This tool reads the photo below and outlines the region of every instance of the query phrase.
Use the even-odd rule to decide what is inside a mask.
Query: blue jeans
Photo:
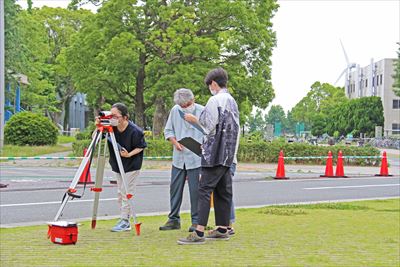
[[[230,216],[230,223],[234,223],[235,221],[235,211],[233,199],[232,197],[231,211]],[[236,163],[233,163],[230,168],[230,170],[232,178],[233,178],[236,171]],[[233,186],[233,183],[232,184]]]
[[[186,170],[185,165],[183,170],[174,166],[172,166],[171,174],[170,195],[170,204],[171,210],[168,216],[170,221],[176,221],[180,222],[180,208],[182,203],[183,193],[186,177],[188,178],[189,190],[190,195],[191,213],[191,218],[192,224],[198,224],[198,213],[197,208],[198,204],[198,187],[199,183],[200,167],[194,169]]]

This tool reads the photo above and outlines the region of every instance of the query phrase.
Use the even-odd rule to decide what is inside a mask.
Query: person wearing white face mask
[[[147,145],[144,138],[143,130],[131,121],[129,119],[128,109],[123,103],[115,103],[110,110],[112,117],[110,120],[110,124],[112,125],[116,140],[121,149],[120,152],[122,163],[125,173],[126,183],[129,193],[135,195],[137,181],[143,161],[143,150]],[[110,140],[108,140],[109,152],[109,162],[117,182],[118,192],[118,202],[120,209],[120,219],[111,231],[116,232],[129,231],[131,228],[129,218],[131,216],[129,204],[126,196],[127,194],[123,184],[122,179],[113,148]],[[96,117],[96,124],[100,123],[99,119]]]
[[[194,231],[198,223],[197,203],[198,195],[198,188],[201,160],[201,158],[188,149],[181,145],[178,141],[186,137],[190,137],[201,143],[204,134],[182,118],[183,114],[191,114],[196,117],[199,117],[204,107],[195,103],[192,91],[188,89],[180,88],[174,94],[174,101],[176,105],[171,109],[164,131],[165,139],[170,141],[174,147],[173,152],[173,159],[171,172],[170,195],[170,206],[171,210],[168,216],[168,221],[162,226],[158,230],[172,230],[181,228],[180,213],[180,209],[182,201],[184,185],[187,178],[189,186],[191,209],[191,225],[188,232]]]
[[[198,198],[198,224],[195,230],[188,237],[179,239],[177,243],[181,245],[192,244],[204,244],[206,239],[217,240],[228,240],[230,235],[229,230],[232,205],[232,176],[237,161],[236,157],[238,148],[239,134],[239,112],[237,103],[227,89],[228,75],[226,71],[222,68],[217,68],[208,72],[204,80],[210,91],[213,96],[209,99],[203,111],[199,117],[188,114],[184,115],[185,120],[190,123],[199,125],[205,132],[204,138],[202,143],[201,164],[201,178],[199,183]],[[215,222],[216,228],[205,235],[204,231],[208,223],[210,208],[210,199],[211,193],[214,193],[214,204]]]

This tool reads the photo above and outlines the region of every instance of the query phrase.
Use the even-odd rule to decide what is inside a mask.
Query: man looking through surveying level
[[[126,185],[130,194],[135,195],[137,181],[143,161],[143,150],[147,145],[144,138],[143,130],[131,121],[129,119],[128,109],[123,103],[115,103],[110,110],[112,118],[110,119],[110,123],[113,127],[116,140],[119,146],[122,163],[125,173]],[[117,232],[128,231],[132,229],[129,220],[130,215],[131,217],[129,203],[127,197],[127,193],[125,190],[115,154],[110,140],[108,140],[108,144],[110,153],[109,162],[117,182],[118,192],[118,202],[120,209],[120,219],[110,231]],[[95,121],[97,125],[101,123],[98,116]]]

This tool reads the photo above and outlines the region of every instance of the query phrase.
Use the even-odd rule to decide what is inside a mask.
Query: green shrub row
[[[331,146],[317,146],[306,143],[287,143],[283,141],[265,142],[267,141],[250,141],[245,139],[241,139],[238,152],[238,162],[245,162],[270,163],[276,163],[278,160],[279,152],[283,149],[285,157],[326,156],[328,155],[328,151],[332,151],[333,157],[335,162],[337,157],[338,151],[341,150],[344,156],[379,156],[380,154],[379,150],[370,146],[363,147],[345,146],[341,145]],[[145,150],[145,156],[149,156],[153,157],[158,156],[172,156],[172,147],[170,143],[162,139],[146,139],[148,147]],[[345,164],[351,164],[364,166],[369,165],[377,165],[380,163],[380,159],[347,159]],[[77,140],[73,145],[73,150],[76,156],[82,156],[84,148],[89,146],[91,140]],[[285,163],[312,164],[325,164],[326,160],[325,158],[321,159],[299,159],[295,160],[285,159]]]
[[[147,147],[144,151],[144,155],[148,157],[165,156],[172,156],[172,146],[169,142],[162,139],[146,139]],[[87,140],[79,140],[75,141],[72,145],[74,155],[77,156],[82,156],[83,154],[84,148],[88,148],[90,144],[91,140],[85,139]]]
[[[335,162],[340,149],[342,152],[343,156],[379,156],[381,151],[371,146],[360,147],[339,145],[331,146],[317,146],[306,143],[290,143],[279,141],[268,142],[264,141],[249,141],[242,139],[240,142],[238,153],[238,162],[276,163],[278,160],[279,153],[282,149],[285,157],[296,157],[319,156],[327,156],[329,151],[331,151]],[[346,159],[346,162],[351,164],[364,166],[369,165],[376,165],[380,163],[380,159]],[[285,163],[314,164],[325,164],[326,160],[325,158],[321,159],[298,159],[294,160],[290,159],[285,159]]]

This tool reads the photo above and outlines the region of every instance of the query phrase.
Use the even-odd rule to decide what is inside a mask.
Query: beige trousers
[[[132,215],[131,211],[127,197],[127,193],[125,189],[121,174],[117,173],[114,172],[114,175],[117,181],[118,191],[118,202],[121,214],[121,219],[128,219]],[[125,173],[125,181],[128,188],[128,193],[133,195],[133,199],[135,198],[136,188],[138,178],[140,171],[141,170],[136,170],[138,171],[134,171]]]

